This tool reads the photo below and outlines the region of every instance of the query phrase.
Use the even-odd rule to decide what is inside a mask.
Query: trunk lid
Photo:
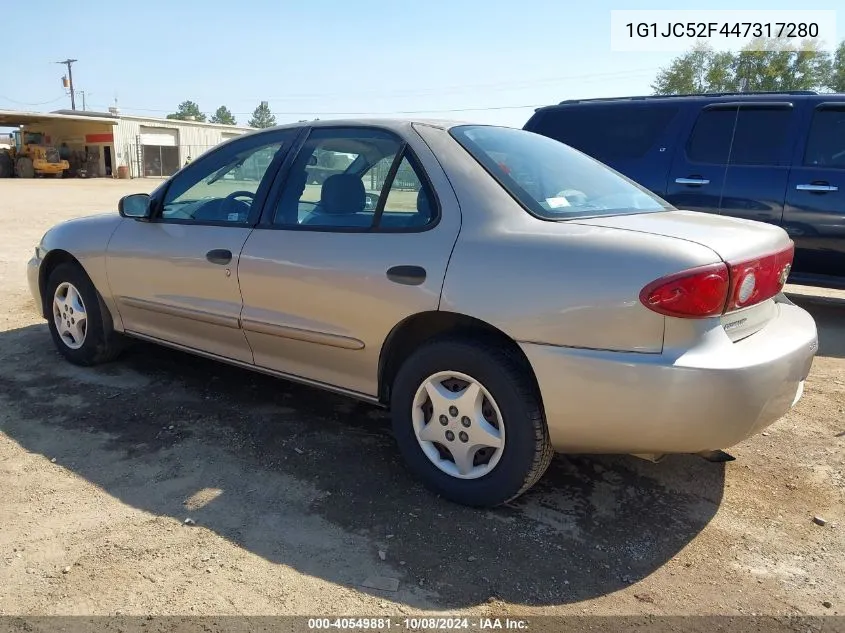
[[[654,234],[688,241],[710,248],[724,261],[729,263],[743,261],[789,248],[791,241],[787,233],[780,227],[755,221],[699,212],[674,210],[672,211],[600,217],[570,221],[579,224]]]
[[[787,233],[779,227],[759,222],[698,212],[676,210],[664,212],[601,217],[575,221],[585,225],[653,234],[686,241],[709,248],[733,270],[733,265],[746,262],[788,249],[793,244]],[[774,298],[769,298],[747,307],[730,309],[719,317],[720,324],[729,338],[735,342],[752,335],[760,330],[780,313]]]

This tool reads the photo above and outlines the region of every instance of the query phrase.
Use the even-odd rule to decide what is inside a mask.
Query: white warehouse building
[[[169,177],[189,160],[228,139],[254,130],[249,127],[187,121],[123,114],[113,107],[107,113],[85,111],[63,110],[47,113],[0,110],[0,127],[20,127],[25,138],[58,148],[62,157],[70,161],[71,169],[64,175],[72,177],[82,172],[88,177]]]

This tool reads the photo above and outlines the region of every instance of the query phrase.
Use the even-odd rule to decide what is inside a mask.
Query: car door
[[[242,302],[238,286],[237,267],[241,249],[258,218],[271,176],[279,164],[297,131],[290,129],[250,136],[230,142],[186,166],[153,195],[151,218],[143,220],[124,218],[110,240],[107,256],[108,279],[125,328],[129,333],[243,362],[252,363],[252,354],[239,323]]]
[[[677,208],[712,213],[719,213],[731,142],[738,109],[736,104],[709,104],[700,109],[687,139],[681,138],[675,152],[666,187],[665,199]]]
[[[792,102],[753,102],[738,104],[738,111],[719,208],[720,214],[780,225],[782,220],[786,188],[789,175],[792,149],[796,141],[799,113]]]
[[[266,207],[262,221],[244,245],[238,271],[243,302],[242,324],[257,365],[296,378],[360,395],[376,397],[380,349],[393,327],[411,315],[437,309],[447,264],[460,228],[460,213],[453,191],[432,152],[408,125],[395,131],[373,127],[314,127],[296,156],[287,159],[274,206]],[[323,180],[309,176],[309,167],[320,164],[332,173]]]
[[[829,276],[845,278],[845,101],[819,103],[810,113],[809,131],[801,137],[805,140],[798,145],[786,192],[786,202],[783,225],[794,241],[796,248],[793,270],[797,275]]]

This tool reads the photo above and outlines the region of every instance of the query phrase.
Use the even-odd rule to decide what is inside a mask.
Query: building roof
[[[64,111],[48,113],[16,111],[14,110],[0,110],[0,127],[17,127],[21,125],[28,125],[58,120],[82,122],[88,122],[92,121],[105,124],[117,125],[118,119],[108,114],[94,113],[83,113],[72,111]]]
[[[68,110],[56,110],[54,114],[72,114],[84,117],[106,117],[114,120],[123,119],[139,121],[147,121],[159,123],[173,124],[193,126],[198,126],[208,128],[248,131],[256,129],[246,126],[240,126],[197,121],[189,121],[177,119],[172,119],[120,113],[116,114],[95,112],[87,112]]]

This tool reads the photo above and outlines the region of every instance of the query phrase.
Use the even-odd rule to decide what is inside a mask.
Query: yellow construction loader
[[[11,135],[14,139],[14,146],[9,149],[0,153],[0,177],[9,177],[13,175],[20,178],[32,178],[36,176],[47,176],[62,177],[64,171],[70,169],[69,161],[61,159],[57,148],[44,144],[44,136],[41,132],[18,131]]]

